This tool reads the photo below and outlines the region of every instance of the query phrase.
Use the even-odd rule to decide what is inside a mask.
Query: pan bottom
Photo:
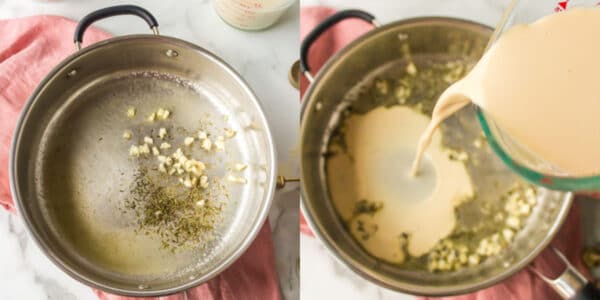
[[[210,268],[210,261],[219,254],[219,247],[231,235],[229,231],[236,214],[236,205],[229,205],[226,199],[220,199],[225,203],[221,223],[212,231],[213,240],[200,243],[194,247],[175,250],[161,248],[161,239],[153,234],[148,235],[136,231],[139,227],[135,214],[123,212],[123,205],[131,195],[130,188],[134,174],[140,167],[139,162],[128,155],[129,144],[143,144],[143,137],[155,134],[158,127],[166,127],[171,131],[183,128],[195,130],[202,124],[215,128],[240,128],[235,119],[227,118],[229,108],[224,106],[223,95],[214,87],[202,86],[171,75],[147,72],[138,72],[104,78],[96,81],[72,96],[57,113],[45,132],[38,164],[39,187],[43,194],[43,213],[61,247],[82,263],[107,277],[129,280],[134,278],[148,287],[154,281],[164,281],[165,277],[188,277],[200,273],[206,268]],[[159,107],[170,109],[173,117],[167,121],[148,122],[147,117]],[[246,147],[240,144],[229,148],[226,159],[241,161],[248,155],[242,151]],[[225,162],[212,164],[210,176],[222,176],[225,172]],[[125,141],[121,136],[126,129],[134,134],[131,142]],[[136,115],[133,119],[126,116],[127,107],[136,107]],[[239,197],[243,192],[242,188],[232,188],[232,197]]]

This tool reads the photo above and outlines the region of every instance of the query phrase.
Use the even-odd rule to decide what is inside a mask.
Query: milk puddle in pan
[[[464,164],[457,160],[452,160],[447,150],[442,146],[441,133],[434,133],[431,145],[426,152],[419,178],[412,178],[409,171],[415,154],[414,146],[429,122],[428,117],[412,108],[404,106],[396,106],[388,108],[379,107],[363,115],[352,115],[344,121],[345,152],[329,158],[326,171],[330,174],[340,170],[353,170],[342,176],[328,176],[329,187],[335,206],[343,219],[350,220],[348,224],[351,233],[364,249],[373,255],[388,262],[401,263],[406,259],[406,252],[412,256],[420,256],[432,249],[437,242],[450,234],[455,226],[455,206],[473,196],[473,187]]]
[[[411,177],[411,168],[420,136],[427,128],[433,108],[438,97],[449,84],[463,76],[474,63],[475,57],[467,58],[461,54],[434,55],[413,53],[406,57],[388,63],[365,75],[364,79],[345,95],[345,106],[339,108],[339,121],[328,142],[325,167],[330,199],[347,231],[366,253],[384,262],[401,265],[401,268],[448,272],[483,263],[489,257],[497,257],[528,224],[527,220],[536,208],[537,198],[535,188],[525,183],[494,155],[483,136],[473,109],[465,108],[448,118],[433,135],[431,147],[426,150],[418,177]]]

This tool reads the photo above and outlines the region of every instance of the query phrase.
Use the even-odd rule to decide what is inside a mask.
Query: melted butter
[[[441,136],[438,132],[432,135],[431,145],[424,153],[423,165],[418,178],[410,176],[410,166],[415,154],[414,146],[429,123],[429,118],[407,107],[397,106],[391,108],[379,107],[363,115],[353,115],[346,119],[344,126],[344,137],[347,151],[341,151],[327,160],[328,185],[333,202],[340,216],[349,223],[351,233],[364,249],[373,255],[387,261],[397,263],[404,261],[403,241],[400,237],[404,233],[408,234],[407,252],[415,257],[426,253],[441,239],[451,233],[455,224],[454,208],[463,201],[473,196],[473,188],[465,166],[461,162],[450,160],[447,151],[442,147]],[[355,214],[355,205],[362,200],[381,203],[384,208],[373,214]]]

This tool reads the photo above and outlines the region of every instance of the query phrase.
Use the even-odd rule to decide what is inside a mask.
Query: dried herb
[[[378,229],[378,225],[376,224],[365,224],[362,220],[358,220],[356,221],[357,227],[356,229],[361,239],[365,241],[369,239],[372,235],[376,233]]]
[[[220,222],[224,203],[222,199],[225,195],[224,188],[217,180],[213,181],[210,189],[203,189],[199,187],[188,189],[175,184],[169,184],[169,178],[156,171],[141,167],[134,175],[134,179],[131,186],[130,196],[124,203],[125,211],[133,211],[136,217],[138,227],[136,232],[151,235],[158,235],[161,240],[162,247],[174,251],[180,247],[191,246],[197,246],[210,241],[213,237],[212,233],[215,227]]]
[[[365,199],[359,200],[361,201],[356,202],[354,210],[354,215],[364,214],[373,215],[384,207],[382,202],[371,202]]]

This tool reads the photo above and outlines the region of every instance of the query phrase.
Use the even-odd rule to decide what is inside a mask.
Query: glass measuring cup
[[[515,141],[495,123],[493,119],[480,108],[475,109],[482,128],[490,146],[503,161],[514,171],[529,181],[551,189],[577,191],[600,191],[600,171],[597,175],[582,177],[570,176],[530,152]],[[598,5],[599,1],[583,0],[546,1],[542,0],[513,0],[501,23],[497,28],[490,40],[490,44],[494,43],[502,33],[515,25],[531,23],[547,15],[560,12],[577,7],[592,7]]]
[[[274,24],[296,0],[214,0],[214,6],[219,16],[228,24],[239,29],[246,30],[262,30]]]

